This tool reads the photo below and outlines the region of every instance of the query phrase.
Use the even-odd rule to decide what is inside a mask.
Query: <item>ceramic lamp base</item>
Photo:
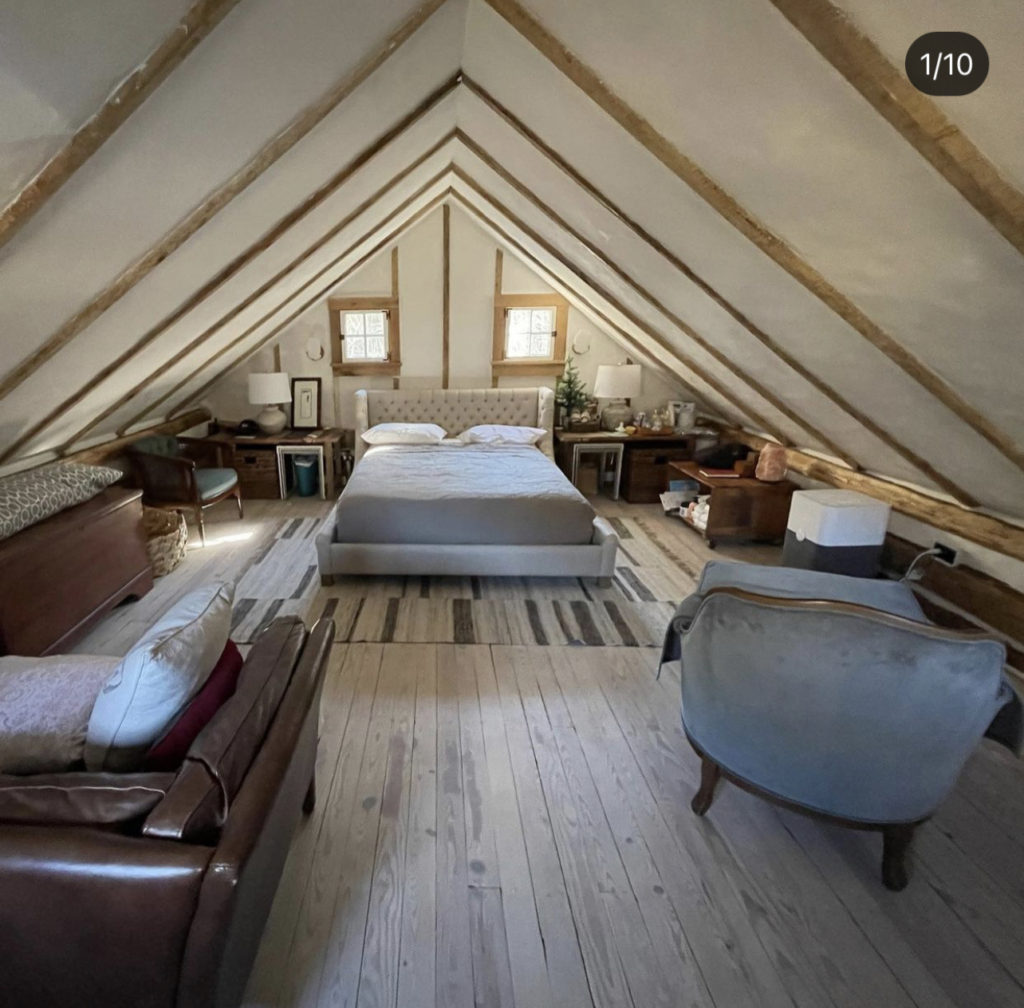
[[[287,415],[278,405],[268,405],[256,416],[256,422],[262,432],[267,435],[280,434],[284,429],[287,422]]]
[[[621,398],[610,402],[601,413],[601,425],[603,429],[611,431],[619,427],[630,423],[633,416],[632,408]]]

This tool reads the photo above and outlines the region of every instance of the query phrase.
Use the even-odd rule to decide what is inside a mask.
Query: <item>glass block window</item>
[[[549,360],[553,359],[556,318],[556,309],[553,307],[525,308],[510,308],[506,310],[506,330],[505,359],[530,359]]]
[[[343,360],[348,362],[361,361],[385,361],[389,359],[388,344],[388,312],[377,310],[369,311],[345,311],[341,312],[342,344]]]

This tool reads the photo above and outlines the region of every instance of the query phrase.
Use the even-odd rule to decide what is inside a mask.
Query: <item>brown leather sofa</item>
[[[0,825],[0,1005],[81,1008],[218,1008],[240,1004],[300,810],[312,811],[320,692],[335,627],[325,619],[308,632],[297,617],[276,619],[252,647],[235,692],[200,733],[177,774],[60,774],[49,784],[28,778]]]

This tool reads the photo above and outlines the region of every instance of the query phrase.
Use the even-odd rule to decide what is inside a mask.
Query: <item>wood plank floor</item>
[[[568,1008],[635,1006],[963,1008],[1024,1006],[1024,765],[990,743],[982,744],[940,814],[918,832],[910,887],[899,895],[884,890],[878,878],[881,840],[782,811],[727,785],[704,820],[689,812],[699,764],[679,730],[677,674],[672,665],[655,681],[656,650],[648,647],[582,647],[404,643],[341,643],[334,645],[322,706],[318,806],[296,833],[246,997],[247,1006],[369,1006]],[[269,528],[284,517],[320,514],[321,501],[248,504],[245,523],[211,514],[209,549],[197,551],[141,601],[114,611],[77,650],[121,654],[173,599],[210,576],[237,576],[265,547]],[[600,509],[613,518],[644,517],[693,571],[711,556],[770,563],[779,553],[764,547],[722,547],[712,555],[697,536],[657,510],[601,501]]]

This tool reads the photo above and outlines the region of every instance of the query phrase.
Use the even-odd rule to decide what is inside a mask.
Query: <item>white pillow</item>
[[[79,655],[59,655],[47,657],[0,656],[0,774],[39,774],[67,772],[82,760],[88,722],[96,697],[120,661],[115,657]]]
[[[121,661],[96,698],[86,733],[85,760],[88,770],[129,771],[136,768],[151,745],[162,736],[207,679],[224,648],[229,636],[234,585],[225,583],[215,583],[193,591],[178,601],[137,643]]]
[[[375,445],[398,444],[437,444],[445,437],[445,430],[436,424],[424,423],[407,423],[399,422],[377,424],[362,434],[362,439],[368,444]]]
[[[497,445],[532,445],[537,443],[546,433],[545,429],[521,426],[485,424],[471,427],[461,433],[458,438],[465,444],[478,443]]]

